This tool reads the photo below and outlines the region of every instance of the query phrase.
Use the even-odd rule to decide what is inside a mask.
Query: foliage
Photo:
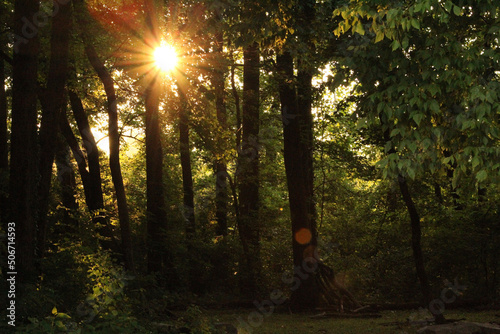
[[[92,35],[95,48],[113,77],[118,99],[122,170],[130,210],[132,243],[137,270],[133,277],[122,269],[120,255],[99,250],[99,239],[87,208],[81,176],[77,175],[73,190],[77,208],[64,208],[61,179],[53,174],[48,221],[47,255],[39,260],[39,282],[22,286],[18,306],[19,318],[31,320],[21,328],[27,333],[57,332],[80,333],[144,332],[137,318],[157,321],[170,314],[171,307],[187,307],[198,300],[219,303],[240,298],[242,247],[238,236],[237,181],[239,175],[237,138],[241,133],[237,104],[242,98],[243,79],[242,48],[257,42],[261,50],[260,84],[261,88],[259,151],[259,214],[262,273],[258,280],[262,291],[281,289],[288,295],[290,287],[281,279],[291,268],[290,212],[283,156],[283,126],[278,95],[279,77],[276,73],[276,56],[286,50],[297,60],[296,68],[309,67],[314,74],[313,85],[315,199],[322,261],[334,268],[338,280],[364,302],[410,302],[419,300],[419,286],[411,256],[411,236],[407,213],[394,180],[399,176],[407,178],[421,219],[425,263],[436,296],[440,293],[445,280],[457,279],[468,287],[460,298],[484,298],[497,302],[500,295],[499,263],[500,101],[499,4],[488,0],[390,0],[314,1],[314,20],[303,25],[299,14],[305,1],[183,1],[172,3],[158,11],[161,36],[179,48],[183,67],[164,77],[160,108],[167,225],[163,248],[170,255],[178,284],[168,287],[166,275],[147,273],[146,174],[143,64],[151,67],[149,42],[144,35],[144,7],[138,1],[87,1],[88,14],[75,7],[71,46],[72,71],[66,86],[81,96],[94,136],[107,137],[107,96],[84,54],[81,32]],[[196,227],[193,240],[187,240],[179,149],[180,81],[188,101]],[[227,200],[228,236],[216,235],[216,161],[226,162],[232,187]],[[120,226],[106,149],[99,153],[105,209],[119,252]],[[11,45],[7,43],[14,1],[1,1],[0,51],[7,62],[5,87],[10,95],[12,86]],[[212,331],[212,322],[200,308],[192,305],[176,324],[200,334]],[[51,42],[48,23],[38,31],[41,40],[39,82],[46,85]],[[218,121],[214,75],[223,73],[227,128]],[[8,174],[0,174],[0,195],[7,193]],[[80,143],[75,119],[68,110],[69,121]],[[4,268],[6,247],[1,238],[1,263]],[[189,283],[193,275],[201,288],[195,290]],[[221,32],[224,46],[221,53],[217,44]],[[69,212],[73,225],[64,220]],[[234,69],[234,83],[229,70]]]
[[[498,119],[500,104],[497,93],[499,87],[498,72],[498,35],[500,28],[498,21],[498,7],[492,3],[486,2],[477,3],[423,0],[409,3],[403,2],[391,4],[366,1],[357,2],[336,10],[334,14],[342,16],[343,20],[335,33],[356,33],[346,47],[350,54],[345,60],[345,64],[360,82],[359,91],[363,93],[360,102],[361,119],[360,127],[379,126],[390,135],[390,141],[385,143],[386,156],[379,164],[386,176],[402,174],[411,178],[426,171],[434,173],[450,168],[454,170],[453,186],[457,186],[462,175],[473,173],[478,183],[483,183],[489,174],[495,177],[499,172]]]
[[[186,328],[190,333],[197,334],[210,334],[216,332],[212,322],[204,313],[201,308],[195,305],[190,305],[182,317],[178,321],[178,327]]]
[[[125,284],[132,278],[127,276],[121,267],[112,259],[110,254],[106,252],[99,252],[86,254],[71,246],[57,253],[51,261],[59,268],[66,268],[67,273],[53,277],[46,277],[47,283],[43,285],[45,289],[35,292],[36,298],[48,298],[51,294],[53,299],[53,306],[49,316],[38,317],[33,313],[29,315],[30,324],[22,325],[22,331],[26,333],[57,333],[61,332],[74,333],[135,333],[145,330],[131,314],[131,305],[125,293]],[[67,312],[58,311],[58,304]],[[89,293],[85,296],[80,293],[85,291]],[[73,283],[68,278],[73,279]]]

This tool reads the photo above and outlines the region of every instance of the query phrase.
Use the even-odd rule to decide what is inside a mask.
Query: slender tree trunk
[[[183,186],[183,214],[186,226],[186,236],[190,241],[195,236],[196,228],[194,209],[194,196],[190,149],[189,134],[189,126],[188,105],[185,93],[180,86],[179,88],[180,99],[179,116],[179,132],[180,144],[179,142],[182,174]]]
[[[179,142],[181,166],[182,171],[183,193],[183,215],[185,223],[186,243],[188,252],[189,280],[189,284],[191,291],[199,294],[203,292],[203,289],[200,278],[202,274],[199,267],[198,262],[194,259],[195,254],[194,247],[196,235],[196,225],[194,207],[194,193],[192,172],[190,143],[189,134],[189,108],[186,93],[186,86],[178,84],[180,100],[179,107]]]
[[[43,258],[47,229],[47,220],[52,174],[52,169],[55,155],[55,151],[58,132],[58,121],[62,106],[65,102],[65,88],[68,70],[69,40],[71,24],[71,2],[63,4],[54,3],[59,7],[59,13],[52,18],[51,41],[51,48],[47,87],[41,93],[40,99],[42,102],[42,117],[39,136],[40,144],[40,159],[39,163],[40,181],[38,187],[38,191],[39,209],[37,243],[39,256]]]
[[[74,116],[83,142],[83,146],[87,154],[88,168],[89,206],[96,229],[102,238],[100,241],[102,247],[108,250],[118,251],[118,247],[116,246],[112,230],[104,210],[104,201],[102,189],[102,183],[100,171],[99,151],[90,126],[88,119],[81,100],[75,92],[69,91],[70,100]]]
[[[299,72],[298,94],[297,95],[294,77],[293,59],[290,53],[286,52],[277,58],[278,72],[280,76],[279,85],[284,138],[284,157],[289,195],[292,229],[292,240],[294,268],[302,271],[302,275],[296,273],[296,277],[301,283],[292,295],[292,306],[296,309],[311,309],[317,306],[319,291],[314,276],[315,253],[317,245],[317,236],[313,192],[312,149],[312,130],[310,74],[306,72]],[[304,268],[314,268],[303,274]]]
[[[236,65],[234,63],[231,68],[231,88],[235,104],[236,120],[236,147],[240,147],[241,141],[241,117],[240,96],[236,87],[235,78],[235,69]]]
[[[227,177],[228,174],[225,156],[225,145],[221,145],[222,149],[218,153],[216,159],[215,171],[216,177],[216,209],[217,229],[216,234],[219,235],[226,236],[228,227],[227,220],[227,206],[228,200]],[[225,103],[224,75],[225,69],[223,55],[223,34],[219,32],[216,36],[216,51],[220,61],[219,66],[216,67],[213,74],[213,83],[215,92],[216,104],[216,110],[217,118],[222,134],[227,130],[227,115]]]
[[[406,179],[401,174],[398,178],[398,182],[402,196],[409,214],[411,223],[411,231],[412,239],[411,243],[417,274],[423,294],[424,300],[429,309],[431,307],[432,295],[431,287],[429,283],[424,263],[424,258],[421,246],[421,232],[420,217],[412,198]],[[435,315],[436,322],[441,323],[445,321],[443,314],[435,314],[431,308],[431,311]]]
[[[90,183],[89,179],[90,179],[86,161],[85,156],[79,146],[78,141],[75,136],[68,121],[67,116],[65,111],[63,111],[60,116],[59,125],[60,131],[66,142],[70,148],[77,163],[77,166],[84,189],[85,201],[89,210],[91,210],[92,202],[91,198]]]
[[[8,200],[7,192],[8,194],[8,143],[7,120],[8,114],[7,109],[7,96],[5,88],[5,63],[3,59],[0,59],[0,131],[0,223],[6,232],[7,214],[6,211],[8,207],[7,199]]]
[[[84,41],[86,54],[90,62],[103,84],[106,93],[108,105],[108,126],[109,148],[109,160],[112,179],[114,186],[116,195],[122,243],[122,252],[126,269],[134,272],[132,243],[129,214],[124,184],[121,170],[119,150],[120,150],[120,138],[118,130],[118,119],[117,98],[112,77],[97,54],[94,48],[87,39],[83,32],[82,37]]]
[[[405,176],[399,175],[397,180],[403,200],[407,208],[408,213],[410,217],[411,229],[411,243],[413,256],[417,275],[420,284],[425,305],[434,315],[437,323],[444,323],[445,321],[443,314],[435,314],[431,308],[432,292],[425,268],[424,259],[421,243],[421,239],[422,233],[421,234],[420,216],[412,197]],[[390,142],[390,129],[387,129],[383,134],[385,142]],[[391,154],[396,152],[396,148],[391,148],[388,153]],[[381,124],[383,124],[383,119],[380,117]]]
[[[38,177],[37,106],[37,60],[39,48],[39,41],[36,31],[29,31],[31,38],[19,37],[23,40],[17,40],[14,46],[13,65],[12,110],[11,141],[10,186],[9,200],[10,204],[10,221],[16,224],[16,248],[18,280],[22,281],[32,281],[36,280],[35,259],[37,203],[36,197]],[[39,1],[31,0],[16,1],[14,7],[14,24],[13,31],[16,36],[26,36],[26,30],[23,18],[32,18],[39,12]]]
[[[78,211],[78,204],[76,200],[76,182],[75,173],[71,164],[70,157],[70,149],[67,143],[65,143],[61,135],[57,140],[57,149],[55,157],[55,161],[57,168],[57,175],[61,190],[62,213],[63,217],[62,221],[63,225],[63,229],[62,233],[68,233],[73,234],[77,233],[79,227],[78,224],[78,220],[74,218],[74,214]]]
[[[242,143],[238,159],[239,197],[239,216],[238,227],[244,253],[244,260],[242,264],[242,292],[253,297],[258,291],[258,280],[260,276],[260,226],[258,205],[259,201],[259,108],[260,104],[259,97],[259,85],[260,57],[258,44],[254,44],[244,49],[244,68],[242,130]]]

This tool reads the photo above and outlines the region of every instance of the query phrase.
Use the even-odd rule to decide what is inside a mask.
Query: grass
[[[345,319],[333,318],[311,319],[310,315],[300,314],[293,314],[278,312],[262,318],[257,315],[256,310],[238,310],[234,311],[208,311],[208,315],[220,322],[225,322],[234,324],[238,329],[238,333],[279,334],[302,334],[306,333],[341,334],[366,334],[370,333],[379,334],[415,334],[420,327],[408,323],[407,319],[417,320],[426,318],[427,314],[416,311],[385,311],[381,313],[382,317],[375,319]],[[445,313],[445,317],[449,319],[460,319],[464,318],[468,321],[479,322],[500,322],[499,311],[489,311],[479,312],[454,310]]]

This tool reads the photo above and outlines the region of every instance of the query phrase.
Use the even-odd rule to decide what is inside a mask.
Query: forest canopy
[[[2,287],[9,292],[6,307],[15,306],[8,323],[28,330],[57,327],[62,330],[138,332],[148,326],[136,319],[158,319],[180,305],[251,305],[280,291],[272,307],[285,303],[292,311],[310,311],[324,305],[342,312],[357,312],[367,306],[413,304],[429,309],[437,322],[444,321],[443,311],[434,301],[450,290],[459,304],[498,303],[500,294],[500,4],[493,0],[306,0],[260,1],[218,0],[195,1],[125,0],[0,1],[0,220]]]

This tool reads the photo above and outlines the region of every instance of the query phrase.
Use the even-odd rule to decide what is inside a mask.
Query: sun
[[[161,70],[166,72],[174,69],[177,65],[178,59],[175,48],[170,45],[163,45],[156,48],[154,52],[154,58],[156,66]]]

